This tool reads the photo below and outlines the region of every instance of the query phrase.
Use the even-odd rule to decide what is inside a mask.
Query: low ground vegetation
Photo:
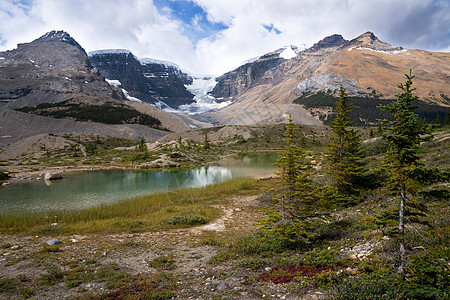
[[[141,163],[164,155],[177,164],[205,163],[227,153],[252,149],[286,150],[280,155],[280,170],[275,178],[256,179],[242,178],[201,188],[180,190],[137,197],[112,204],[73,212],[56,211],[36,214],[0,216],[1,250],[5,272],[0,279],[0,293],[7,298],[17,299],[34,297],[88,299],[169,299],[173,298],[226,299],[295,299],[311,297],[334,299],[448,299],[450,295],[450,212],[448,202],[450,198],[449,169],[450,129],[447,124],[435,131],[433,140],[423,141],[415,152],[418,167],[436,167],[439,174],[426,181],[415,181],[408,190],[408,203],[421,210],[421,214],[405,215],[404,232],[398,232],[399,199],[392,191],[387,170],[381,167],[391,146],[382,136],[386,136],[385,128],[375,127],[359,128],[361,149],[356,157],[362,169],[358,173],[358,188],[347,194],[330,183],[330,177],[323,167],[327,162],[327,148],[332,131],[328,129],[287,124],[257,130],[251,139],[235,138],[234,143],[218,143],[208,140],[208,133],[218,129],[206,129],[201,132],[207,137],[201,142],[179,140],[150,150],[141,142],[120,159]],[[105,147],[96,147],[98,156],[117,155],[116,149]],[[58,237],[65,241],[59,245],[46,245],[45,240]],[[293,211],[305,204],[308,210],[303,214]],[[399,253],[399,244],[405,248]],[[19,270],[28,270],[30,276]]]

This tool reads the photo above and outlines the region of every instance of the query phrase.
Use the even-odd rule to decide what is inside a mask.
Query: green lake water
[[[121,199],[129,198],[134,196],[184,187],[199,187],[214,183],[222,182],[236,177],[259,176],[267,176],[277,169],[273,164],[277,157],[277,153],[255,153],[242,155],[234,159],[227,160],[218,164],[188,169],[164,171],[126,170],[113,170],[91,171],[69,174],[64,174],[64,179],[48,185],[43,181],[28,181],[0,189],[0,213],[4,214],[28,211],[39,211],[53,209],[80,209],[104,203],[111,203]]]

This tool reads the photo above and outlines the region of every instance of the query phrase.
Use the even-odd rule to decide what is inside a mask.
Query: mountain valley
[[[308,48],[297,45],[286,46],[247,61],[239,67],[220,76],[191,74],[173,63],[135,56],[130,50],[110,49],[87,53],[66,31],[52,31],[37,39],[0,55],[0,299],[388,299],[447,299],[450,294],[449,258],[450,240],[449,188],[450,104],[450,54],[408,49],[384,43],[369,31],[349,41],[337,34],[327,37]],[[388,186],[390,169],[382,169],[389,146],[382,134],[387,132],[377,119],[392,117],[376,106],[391,103],[410,69],[412,70],[421,128],[427,128],[424,123],[436,123],[433,137],[421,143],[417,170],[425,183],[412,186],[413,193],[407,203],[409,217],[405,235],[408,263],[404,275],[396,273],[399,262],[397,219],[399,203]],[[351,193],[338,191],[331,180],[330,159],[335,127],[329,126],[336,113],[336,101],[342,85],[354,107],[349,115],[354,123],[347,136],[358,153],[348,159],[359,173],[351,179]],[[297,215],[277,228],[285,195],[295,199],[286,206]],[[422,168],[434,171],[429,178]],[[244,172],[251,166],[253,173]]]
[[[262,126],[286,122],[286,116],[290,114],[296,124],[321,125],[332,119],[338,88],[343,85],[355,108],[352,113],[352,120],[359,125],[376,125],[379,117],[386,117],[376,107],[389,102],[398,91],[397,84],[411,68],[416,77],[414,82],[420,102],[419,117],[432,123],[438,116],[443,119],[450,105],[450,54],[407,49],[380,41],[373,33],[367,32],[349,41],[337,34],[325,38],[309,48],[293,45],[287,46],[247,61],[241,66],[218,77],[207,75],[193,75],[173,63],[147,58],[138,58],[129,50],[98,50],[88,54],[67,32],[53,30],[30,43],[19,44],[17,49],[0,53],[0,111],[0,148],[37,134],[91,134],[151,142],[170,132],[183,132],[199,128],[228,125]]]

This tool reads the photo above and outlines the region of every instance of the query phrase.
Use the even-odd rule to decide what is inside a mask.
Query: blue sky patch
[[[213,36],[223,30],[228,28],[227,26],[221,23],[213,23],[208,21],[206,12],[202,8],[192,1],[188,0],[154,0],[154,4],[158,9],[161,14],[170,16],[170,18],[175,19],[182,22],[184,33],[194,44],[201,39]]]
[[[272,24],[268,25],[263,25],[266,30],[271,33],[273,32],[277,34],[278,35],[282,33],[282,32],[275,27],[273,26],[275,25]]]

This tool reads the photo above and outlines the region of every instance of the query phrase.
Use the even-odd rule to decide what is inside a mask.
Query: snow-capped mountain
[[[190,104],[194,102],[194,95],[185,86],[192,84],[193,80],[191,76],[180,69],[177,65],[170,62],[156,60],[147,58],[141,59],[137,57],[129,50],[115,49],[90,52],[89,57],[92,65],[106,78],[120,82],[120,87],[125,90],[129,99],[133,100],[137,99],[155,105],[162,103],[168,107],[175,109],[182,105]]]
[[[215,98],[231,101],[232,104],[218,111],[202,114],[203,118],[214,124],[256,124],[285,122],[283,115],[291,114],[295,122],[305,124],[317,124],[333,113],[332,108],[340,87],[344,87],[348,95],[360,99],[355,105],[355,113],[361,122],[367,124],[381,117],[376,115],[377,107],[380,103],[377,99],[392,99],[399,92],[396,84],[404,81],[406,73],[412,68],[413,74],[417,74],[413,84],[417,87],[415,94],[426,103],[434,106],[424,107],[422,111],[418,111],[419,116],[433,120],[438,110],[442,116],[449,105],[450,84],[448,75],[450,71],[449,54],[407,49],[381,41],[371,32],[367,32],[351,40],[345,40],[342,35],[336,34],[324,38],[309,48],[287,46],[248,61],[234,70],[218,77],[216,85],[211,93]],[[328,101],[324,108],[324,96]]]
[[[264,74],[269,70],[276,67],[286,61],[296,57],[299,53],[305,49],[305,45],[298,43],[283,47],[276,50],[248,60],[241,66],[234,70],[224,74],[217,78],[217,84],[211,92],[211,95],[218,99],[222,99],[222,101],[231,101],[233,97],[235,97],[253,85],[260,81]]]
[[[113,49],[109,50],[102,50],[90,52],[89,56],[91,63],[107,80],[110,84],[121,88],[125,96],[132,101],[140,101],[149,103],[160,109],[170,112],[177,113],[197,114],[208,111],[219,109],[231,103],[229,102],[221,102],[209,94],[213,89],[216,84],[216,78],[211,76],[193,75],[188,72],[183,70],[177,65],[171,62],[158,60],[150,58],[138,58],[131,51],[122,49]]]

